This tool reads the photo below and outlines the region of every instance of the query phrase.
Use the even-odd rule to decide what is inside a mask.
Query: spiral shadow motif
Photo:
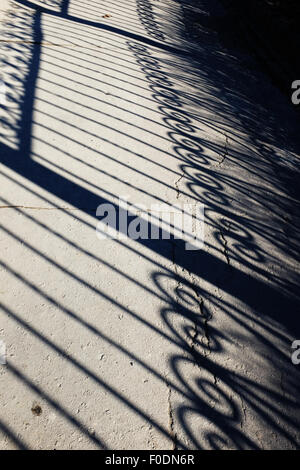
[[[153,8],[150,1],[144,0],[136,0],[137,12],[140,20],[149,35],[157,40],[164,40],[164,34],[159,31],[159,26],[154,17]]]

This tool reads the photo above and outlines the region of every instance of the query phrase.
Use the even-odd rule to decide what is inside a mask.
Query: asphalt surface
[[[132,0],[94,1],[73,0],[1,0],[1,79],[5,86],[5,103],[2,94],[0,140],[0,333],[2,360],[0,367],[0,448],[59,449],[295,449],[300,447],[299,366],[292,362],[292,342],[300,339],[299,294],[299,114],[288,98],[275,88],[245,44],[236,26],[217,1]],[[187,250],[181,239],[136,240],[124,237],[103,240],[96,234],[98,205],[119,203],[127,199],[132,217],[136,205],[173,204],[204,204],[204,246],[198,250]]]

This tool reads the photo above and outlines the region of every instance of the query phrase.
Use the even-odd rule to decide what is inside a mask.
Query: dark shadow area
[[[231,22],[240,23],[241,29],[244,29],[244,35],[246,34],[248,47],[258,58],[269,74],[272,80],[290,97],[291,93],[291,83],[300,76],[300,70],[299,61],[296,59],[300,40],[299,29],[298,27],[300,19],[300,6],[298,0],[247,0],[242,3],[236,0],[222,0],[222,2],[230,13]]]
[[[1,230],[51,265],[149,328],[152,334],[166,338],[177,351],[169,359],[170,376],[167,380],[156,370],[86,322],[1,261],[1,266],[26,286],[60,309],[62,313],[135,361],[169,387],[171,397],[180,395],[182,404],[172,411],[173,427],[163,427],[119,390],[115,389],[4,305],[2,310],[19,325],[56,352],[161,433],[172,440],[174,448],[233,448],[240,449],[274,447],[277,439],[279,448],[299,448],[299,369],[290,362],[291,338],[300,338],[299,305],[299,273],[295,268],[299,260],[299,137],[295,130],[296,115],[268,83],[251,58],[244,58],[244,50],[234,46],[234,33],[229,33],[223,11],[216,2],[179,1],[182,23],[173,44],[165,26],[173,13],[169,7],[144,0],[136,0],[136,13],[145,31],[144,36],[69,15],[69,1],[38,2],[15,0],[16,9],[7,16],[5,49],[7,56],[3,63],[9,70],[6,81],[9,101],[1,118],[2,130],[0,152],[1,165],[10,170],[10,178],[19,184],[18,176],[79,211],[73,216],[84,225],[86,213],[96,219],[96,208],[119,195],[103,190],[107,197],[100,197],[97,186],[89,190],[83,176],[78,177],[58,162],[46,167],[36,158],[34,142],[42,138],[33,136],[33,126],[47,127],[35,120],[35,106],[39,74],[51,56],[43,57],[44,28],[51,30],[51,20],[43,27],[43,15],[59,18],[70,24],[93,27],[85,33],[76,31],[88,49],[96,29],[112,33],[112,45],[121,36],[125,72],[120,80],[128,85],[137,63],[141,75],[132,98],[133,102],[140,102],[143,87],[150,91],[152,98],[140,105],[155,110],[158,122],[164,130],[171,149],[156,165],[175,173],[178,198],[186,197],[205,206],[205,222],[211,235],[202,251],[186,251],[183,240],[137,240],[134,248],[128,245],[127,249],[135,255],[145,247],[152,253],[170,262],[175,269],[158,265],[147,288],[165,302],[160,314],[164,328],[158,328],[76,273],[76,269],[68,270],[2,225]],[[80,422],[22,372],[8,364],[8,371],[45,400],[100,448],[106,448],[105,436],[95,436]],[[248,338],[252,338],[258,369],[267,364],[282,376],[280,390],[276,379],[264,377],[259,383],[246,368],[257,367],[250,362]],[[65,54],[65,63],[55,68],[56,81],[63,80],[66,70],[76,66],[76,52],[71,48]],[[244,356],[245,366],[239,370],[224,362],[229,347]],[[87,99],[94,94],[85,81],[95,62],[92,57],[76,78],[84,86]],[[58,143],[49,139],[49,146],[88,167],[81,154],[68,153]],[[128,159],[127,167],[137,173],[136,187],[143,193],[145,189],[139,186],[139,176],[155,179],[151,174],[135,168]],[[114,48],[107,57],[107,80],[114,77]],[[21,207],[14,207],[15,211],[24,215],[37,225],[41,223]],[[127,184],[122,175],[124,165],[119,161],[120,172],[111,176],[116,181]],[[86,256],[96,258],[73,243],[66,235],[64,241]],[[1,428],[20,448],[23,444],[2,424]],[[153,151],[158,147],[154,130],[147,144]],[[49,129],[60,138],[67,137],[79,148],[80,140]],[[57,238],[61,237],[54,227],[43,225],[43,229]],[[75,130],[96,138],[92,131],[73,126]],[[112,145],[123,150],[126,145],[121,138]],[[100,150],[96,153],[105,161],[114,159]],[[194,429],[191,416],[202,420]],[[110,128],[103,110],[103,127]],[[88,100],[86,110],[97,111]],[[139,285],[139,280],[127,277],[128,282]],[[104,163],[100,169],[89,168],[106,174]],[[120,277],[127,275],[110,266]],[[135,156],[148,160],[136,149]],[[176,173],[169,161],[178,163]],[[95,151],[88,140],[84,147]],[[116,241],[116,245],[126,246],[126,242]],[[263,429],[268,429],[268,436],[261,435]],[[2,204],[9,207],[9,201],[2,199]],[[174,285],[171,293],[165,285]],[[160,29],[161,19],[165,19],[164,27]],[[248,426],[247,417],[255,423]],[[261,429],[255,432],[256,421]],[[142,142],[136,137],[137,148]],[[141,259],[148,259],[143,251]]]
[[[27,448],[23,442],[15,435],[11,429],[4,424],[5,423],[0,422],[0,429],[1,433],[8,438],[13,442],[17,449],[22,450],[27,450]]]

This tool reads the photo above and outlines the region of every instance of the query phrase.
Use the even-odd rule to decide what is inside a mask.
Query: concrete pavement
[[[60,0],[36,1],[10,0],[1,5],[1,76],[6,88],[6,102],[1,108],[0,158],[0,339],[6,347],[6,363],[0,366],[0,448],[61,449],[290,449],[299,448],[299,366],[292,363],[292,342],[300,338],[299,305],[299,194],[297,183],[299,168],[299,115],[261,71],[217,1],[132,0],[108,1]],[[201,203],[205,208],[205,245],[200,251],[186,251],[179,240],[100,240],[96,233],[98,205],[110,203],[118,205],[120,196],[134,205]]]

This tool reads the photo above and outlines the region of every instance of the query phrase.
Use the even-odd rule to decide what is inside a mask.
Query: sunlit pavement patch
[[[6,346],[4,342],[0,340],[0,363],[1,365],[5,365],[6,363]]]

